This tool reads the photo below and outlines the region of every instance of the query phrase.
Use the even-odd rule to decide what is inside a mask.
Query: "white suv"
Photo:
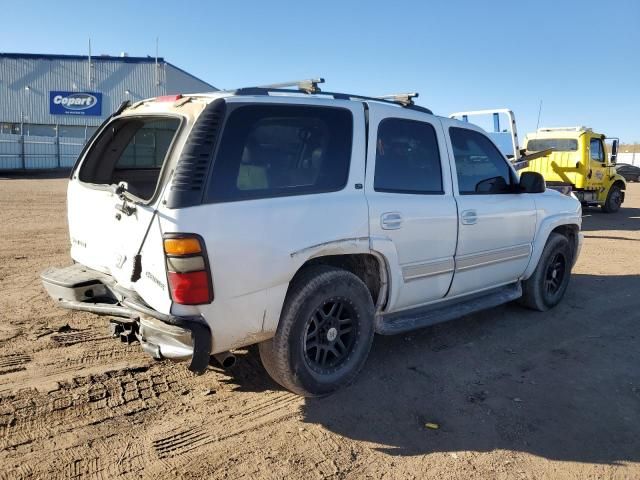
[[[73,265],[43,272],[43,285],[60,306],[112,316],[115,333],[138,341],[154,358],[190,359],[190,370],[203,373],[213,355],[225,366],[233,363],[232,349],[258,343],[264,367],[279,384],[307,397],[328,394],[353,380],[365,362],[375,333],[392,334],[413,330],[517,299],[526,306],[543,311],[556,305],[564,295],[581,243],[581,204],[575,199],[545,188],[541,175],[531,172],[519,176],[482,129],[471,124],[437,116],[413,103],[409,95],[392,100],[318,91],[316,82],[305,82],[300,89],[261,87],[225,92],[155,98],[123,106],[98,129],[72,171],[68,189],[68,217]]]

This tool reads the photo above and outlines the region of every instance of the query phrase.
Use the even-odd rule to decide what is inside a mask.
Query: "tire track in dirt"
[[[93,364],[108,366],[110,362],[117,360],[127,360],[130,365],[136,365],[152,363],[149,356],[143,352],[138,344],[129,345],[122,343],[109,343],[102,347],[88,349],[79,356],[64,361],[64,365],[75,365],[76,371],[78,367]]]
[[[122,435],[110,435],[92,440],[90,444],[83,444],[61,449],[50,451],[46,462],[39,464],[32,469],[32,476],[36,478],[58,479],[63,480],[101,479],[142,477],[147,462],[140,445],[130,438],[128,440]]]
[[[45,392],[57,389],[57,384],[62,381],[69,381],[77,377],[85,376],[126,368],[137,365],[142,366],[147,366],[153,363],[151,359],[141,351],[138,345],[130,345],[118,342],[95,342],[83,348],[78,345],[68,345],[54,352],[44,350],[28,355],[22,353],[0,358],[0,395],[6,394],[23,389],[35,388]],[[9,367],[3,368],[3,359]]]
[[[76,377],[69,382],[61,384],[59,389],[46,393],[30,390],[23,390],[7,396],[0,396],[0,448],[14,447],[45,439],[91,424],[97,424],[107,419],[125,415],[131,415],[148,409],[162,403],[166,396],[177,396],[185,379],[191,378],[191,373],[181,368],[168,369],[169,372],[144,366],[136,368],[122,368],[97,374]]]
[[[246,432],[255,431],[297,415],[304,400],[294,394],[279,391],[253,394],[241,405],[235,404],[235,409],[223,411],[227,402],[234,397],[229,397],[220,402],[209,403],[207,407],[216,409],[218,413],[209,416],[207,425],[176,429],[173,417],[158,425],[149,424],[155,432],[170,427],[153,441],[143,425],[124,431],[116,426],[126,424],[124,418],[110,418],[104,421],[95,412],[86,412],[93,420],[83,425],[75,425],[65,433],[48,430],[49,438],[55,435],[60,444],[66,444],[67,448],[48,452],[47,457],[50,461],[42,465],[34,465],[35,477],[69,479],[132,477],[148,476],[152,474],[162,475],[180,468],[183,464],[201,460],[201,448],[224,446],[226,441]],[[162,384],[147,372],[138,372],[122,388],[120,394],[125,400],[129,392],[139,391],[144,396],[143,390]],[[94,388],[84,392],[85,402],[94,402],[99,405],[109,401],[109,397],[102,389]],[[59,396],[56,406],[61,412],[77,407],[76,403],[68,401],[68,396]],[[93,439],[89,443],[72,446],[69,439],[82,437],[91,430]],[[96,383],[96,379],[82,378],[80,387],[87,386],[85,382]],[[173,396],[172,381],[168,381],[168,394]],[[34,453],[38,446],[49,444],[42,441],[31,449]],[[163,396],[162,403],[171,402],[171,398]],[[109,437],[102,432],[118,431]],[[161,386],[157,389],[161,395],[165,388]],[[35,401],[24,406],[33,408]],[[174,372],[180,376],[184,368]],[[48,424],[55,423],[48,416]]]
[[[0,375],[4,375],[12,373],[19,371],[25,370],[28,363],[31,362],[31,356],[24,354],[13,354],[0,357]]]
[[[33,470],[29,465],[22,465],[14,469],[5,470],[0,472],[0,480],[24,480],[31,479],[35,477]]]
[[[94,341],[112,339],[111,335],[105,335],[99,331],[95,330],[82,330],[80,331],[75,331],[56,333],[51,336],[51,340],[56,344],[62,346],[70,346],[78,343]]]
[[[205,425],[199,425],[188,428],[173,429],[151,442],[160,460],[178,456],[214,442],[220,442],[243,433],[259,429],[271,424],[289,419],[298,415],[303,401],[300,397],[288,392],[278,392],[272,395],[260,394],[254,395],[243,407],[222,415],[215,416]]]

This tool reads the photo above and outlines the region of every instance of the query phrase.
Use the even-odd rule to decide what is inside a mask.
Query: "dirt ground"
[[[69,264],[65,206],[66,179],[45,178],[29,179],[0,179],[0,472],[0,478],[230,478],[436,478],[539,479],[640,478],[640,184],[630,184],[624,209],[610,216],[593,209],[584,211],[585,243],[564,302],[552,311],[542,314],[507,305],[403,336],[376,338],[368,363],[355,384],[330,398],[307,401],[280,388],[269,379],[254,349],[238,352],[238,365],[228,373],[213,368],[196,378],[181,364],[148,359],[136,344],[126,345],[109,337],[106,318],[56,308],[43,291],[37,275],[48,266]],[[437,431],[424,427],[428,421],[441,425]]]

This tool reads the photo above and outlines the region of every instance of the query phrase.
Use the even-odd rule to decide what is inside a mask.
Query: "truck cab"
[[[550,187],[559,189],[569,188],[584,205],[601,206],[604,211],[610,213],[618,211],[624,201],[625,179],[617,173],[615,168],[618,140],[612,138],[611,154],[607,156],[607,150],[605,142],[608,138],[602,134],[595,132],[590,128],[582,126],[577,127],[541,128],[525,137],[524,144],[525,155],[541,153],[544,154],[530,161],[522,171],[533,171],[541,173]]]

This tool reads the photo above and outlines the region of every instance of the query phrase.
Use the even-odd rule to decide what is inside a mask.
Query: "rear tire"
[[[259,344],[259,351],[263,365],[272,378],[281,385],[295,393],[308,397],[328,395],[352,382],[364,365],[372,344],[374,329],[373,325],[374,307],[370,293],[363,281],[348,271],[326,266],[313,266],[307,268],[294,279],[286,298],[277,330],[273,338]]]
[[[529,279],[523,282],[523,295],[519,302],[528,308],[540,311],[546,311],[557,305],[562,299],[569,283],[573,261],[572,251],[568,239],[559,233],[551,233],[535,270]]]
[[[620,208],[622,203],[622,190],[617,186],[615,185],[610,188],[606,200],[602,207],[602,210],[607,213],[613,213],[617,212]]]

